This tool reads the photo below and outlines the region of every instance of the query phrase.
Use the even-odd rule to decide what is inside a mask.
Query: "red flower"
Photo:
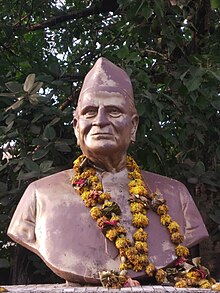
[[[187,260],[185,257],[179,257],[175,262],[175,266],[180,266],[184,264]]]
[[[104,224],[116,227],[118,222],[119,221],[113,220],[111,221],[107,220],[102,221],[104,222]]]
[[[77,181],[75,181],[71,184],[74,186],[81,187],[85,184],[85,180],[84,179],[80,179]]]
[[[205,271],[206,270],[198,269],[195,271],[198,272],[200,275],[202,279],[206,278],[207,274]]]

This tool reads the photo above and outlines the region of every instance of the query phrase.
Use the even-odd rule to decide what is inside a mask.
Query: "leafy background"
[[[197,0],[193,1],[175,0],[141,1],[123,0],[101,1],[77,0],[71,1],[51,0],[1,1],[0,20],[0,94],[0,234],[0,283],[56,282],[61,280],[52,274],[37,257],[21,247],[10,242],[5,233],[16,205],[28,184],[32,181],[64,169],[71,168],[73,159],[81,152],[77,147],[72,128],[72,115],[84,76],[98,57],[103,56],[126,69],[131,78],[134,88],[136,104],[140,117],[137,142],[130,150],[142,167],[148,170],[178,179],[186,184],[201,212],[210,234],[210,239],[199,246],[201,256],[216,278],[220,278],[220,269],[217,261],[220,255],[220,198],[219,194],[220,180],[220,45],[220,0]]]

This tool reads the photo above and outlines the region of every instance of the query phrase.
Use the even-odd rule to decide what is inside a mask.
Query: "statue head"
[[[126,72],[105,58],[102,57],[97,60],[95,64],[85,77],[80,94],[77,107],[74,116],[74,129],[77,140],[84,154],[89,158],[91,154],[102,155],[107,155],[116,154],[122,155],[126,154],[128,148],[131,141],[135,141],[135,137],[138,123],[138,117],[133,98],[133,91],[130,79]]]

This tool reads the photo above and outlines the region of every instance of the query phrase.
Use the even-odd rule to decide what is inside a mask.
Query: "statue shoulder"
[[[186,189],[186,186],[181,182],[177,180],[170,177],[169,177],[155,173],[143,170],[141,170],[141,173],[143,178],[146,183],[150,182],[154,182],[156,186],[157,185],[162,185],[160,184],[171,185],[180,188]]]

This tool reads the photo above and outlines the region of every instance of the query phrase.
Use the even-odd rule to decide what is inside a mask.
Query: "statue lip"
[[[93,133],[92,136],[106,135],[108,135],[112,136],[112,133],[100,132],[98,133]]]

